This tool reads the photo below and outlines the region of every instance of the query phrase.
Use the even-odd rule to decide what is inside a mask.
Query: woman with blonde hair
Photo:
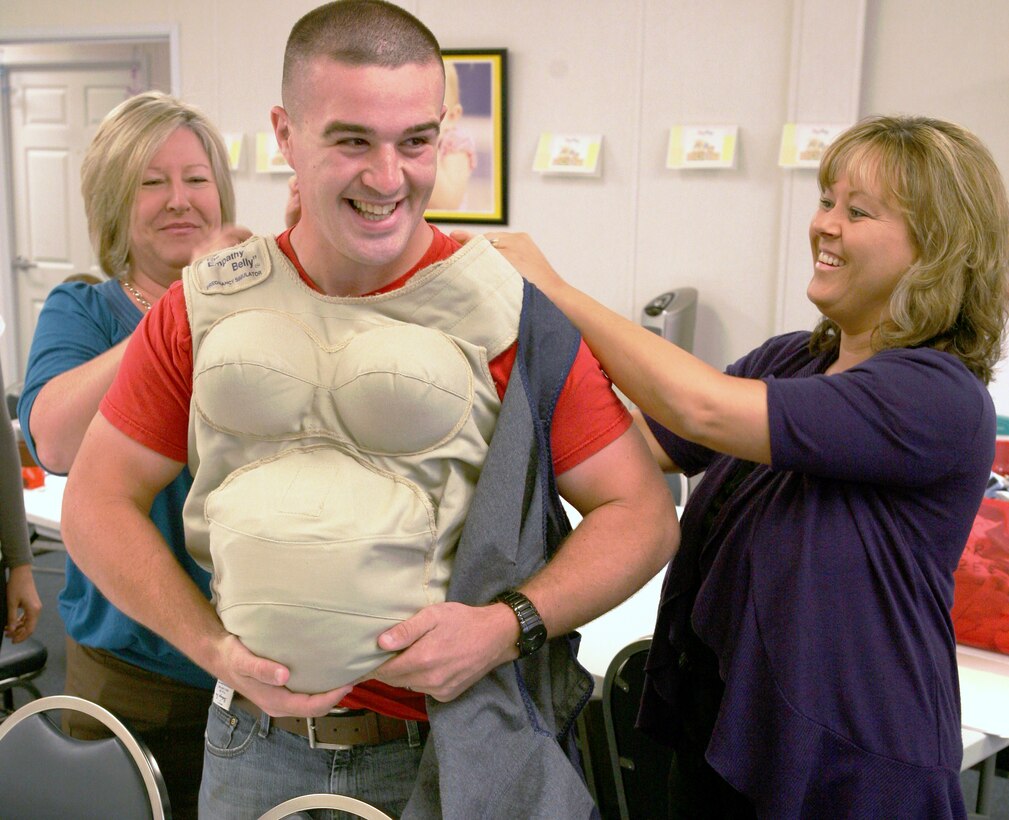
[[[117,370],[127,342],[147,311],[180,278],[183,267],[204,249],[227,246],[250,235],[232,224],[235,208],[226,148],[219,132],[196,108],[161,92],[145,92],[125,101],[104,117],[82,164],[82,190],[92,244],[107,280],[95,286],[82,281],[62,284],[50,293],[38,321],[18,410],[27,443],[37,462],[51,472],[66,473],[72,465],[84,433]],[[66,691],[104,705],[141,733],[165,775],[174,817],[195,817],[203,754],[203,735],[214,681],[176,649],[114,608],[68,557],[65,585],[59,596],[59,610],[68,631]],[[150,515],[203,593],[209,597],[209,575],[186,554],[180,515],[192,478],[185,472],[154,499]],[[77,737],[96,737],[97,725],[76,721],[67,727]]]
[[[809,226],[813,273],[806,294],[824,316],[816,330],[774,337],[721,373],[564,283],[526,236],[496,235],[497,246],[575,322],[611,378],[644,412],[642,423],[658,460],[666,469],[705,474],[682,514],[682,545],[667,571],[647,672],[640,726],[676,750],[670,781],[670,817],[965,817],[959,777],[962,749],[955,641],[950,616],[955,570],[985,488],[994,456],[995,411],[986,386],[1003,349],[1009,267],[1009,206],[999,170],[982,142],[960,126],[926,117],[870,117],[844,132],[826,150],[819,170],[820,201]]]

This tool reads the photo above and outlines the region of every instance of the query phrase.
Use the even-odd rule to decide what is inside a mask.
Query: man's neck
[[[405,274],[417,265],[427,251],[432,241],[432,228],[425,222],[420,222],[403,252],[393,262],[380,266],[367,266],[334,252],[331,246],[324,242],[315,242],[309,232],[299,222],[291,231],[289,238],[302,269],[320,291],[329,296],[351,297],[364,295],[380,290]]]

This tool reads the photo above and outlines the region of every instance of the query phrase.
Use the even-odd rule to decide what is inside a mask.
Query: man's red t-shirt
[[[187,462],[189,416],[192,387],[192,339],[181,282],[175,282],[148,314],[132,337],[113,384],[102,401],[100,411],[111,424],[135,441],[175,461]],[[611,383],[583,341],[555,408],[551,434],[554,469],[558,476],[589,458],[622,435],[631,424],[630,415],[611,388]],[[369,709],[401,719],[425,719],[424,696],[375,681],[367,681],[357,685],[340,706]],[[374,293],[388,292],[401,287],[418,271],[450,256],[460,245],[432,226],[433,239],[426,253],[408,273]],[[503,397],[515,358],[517,345],[513,345],[489,363],[499,397]],[[319,290],[300,265],[287,232],[278,237],[278,244],[309,287]]]

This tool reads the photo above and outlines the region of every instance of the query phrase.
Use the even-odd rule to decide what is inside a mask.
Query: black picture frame
[[[446,67],[446,115],[439,141],[439,176],[425,216],[429,221],[439,223],[505,224],[508,219],[508,154],[507,49],[447,49],[442,52]]]

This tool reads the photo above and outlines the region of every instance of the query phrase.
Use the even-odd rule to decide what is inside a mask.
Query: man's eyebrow
[[[406,129],[405,134],[412,134],[430,131],[440,131],[440,120],[433,120],[426,123],[419,124]]]
[[[350,133],[370,135],[375,131],[362,125],[335,120],[327,124],[323,131],[323,137],[328,137],[338,133]]]
[[[336,120],[327,124],[323,131],[322,138],[327,138],[339,133],[358,134],[368,136],[376,134],[375,129],[363,125]],[[437,120],[411,126],[404,131],[404,135],[411,135],[431,131],[439,132],[441,123]]]

